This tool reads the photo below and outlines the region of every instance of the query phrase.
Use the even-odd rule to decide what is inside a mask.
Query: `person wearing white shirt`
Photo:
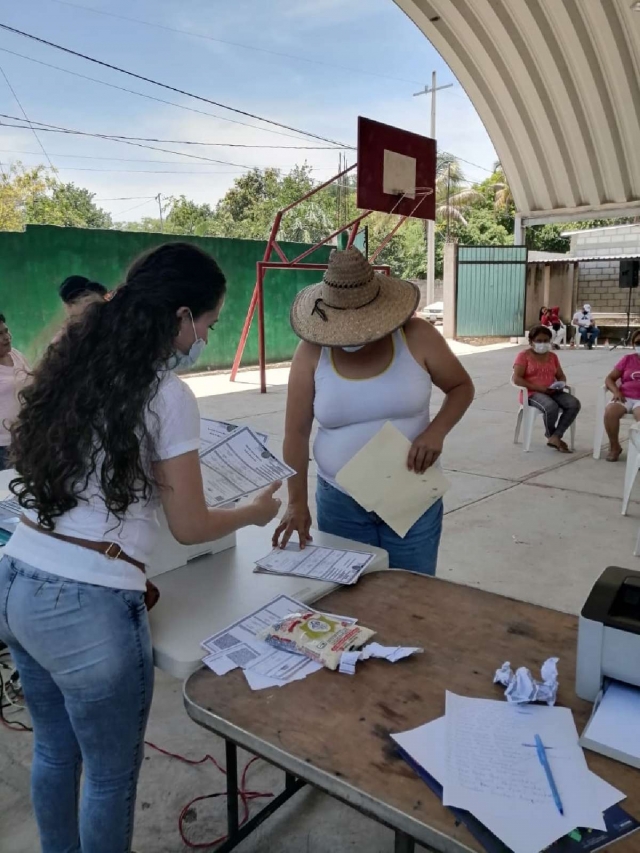
[[[572,322],[574,326],[578,327],[578,333],[582,342],[586,344],[588,349],[592,349],[598,338],[600,331],[594,322],[591,310],[591,304],[585,303],[582,309],[575,312]]]
[[[11,429],[12,455],[18,478],[10,484],[25,512],[0,561],[0,639],[7,644],[18,668],[35,730],[31,795],[44,851],[130,852],[137,780],[143,754],[144,734],[153,691],[153,663],[145,594],[145,570],[159,533],[158,510],[162,504],[172,535],[184,545],[205,542],[224,536],[244,526],[269,524],[280,507],[275,484],[247,505],[230,509],[209,509],[205,502],[199,459],[199,409],[193,392],[172,370],[194,365],[219,317],[226,290],[225,277],[213,258],[193,245],[178,242],[161,245],[134,262],[112,300],[92,302],[68,324],[59,340],[48,348],[23,393],[24,403]],[[77,797],[82,768],[82,793]]]

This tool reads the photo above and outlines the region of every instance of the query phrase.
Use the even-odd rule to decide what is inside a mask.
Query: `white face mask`
[[[538,354],[543,354],[551,351],[551,343],[534,343],[533,346],[534,351]]]
[[[637,354],[640,355],[640,345],[635,345],[634,349]]]
[[[169,369],[186,369],[195,365],[206,346],[206,342],[198,336],[194,323],[193,316],[190,311],[191,320],[194,333],[194,340],[187,354],[177,350],[169,361]]]
[[[365,345],[360,345],[358,346],[345,346],[341,347],[342,350],[348,353],[353,353],[358,351],[364,348]]]

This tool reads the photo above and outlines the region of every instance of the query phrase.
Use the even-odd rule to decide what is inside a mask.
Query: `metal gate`
[[[490,336],[501,337],[522,336],[524,332],[525,300],[527,263],[527,248],[523,246],[459,246],[457,252],[457,282],[456,337],[477,337]]]

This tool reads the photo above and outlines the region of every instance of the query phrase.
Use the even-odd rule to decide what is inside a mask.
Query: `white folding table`
[[[288,595],[308,604],[336,589],[340,585],[294,576],[277,576],[254,572],[255,561],[270,552],[273,528],[246,528],[237,532],[237,546],[215,554],[206,554],[191,561],[187,564],[154,577],[153,581],[162,596],[149,615],[156,666],[177,678],[184,679],[200,666],[204,652],[200,646],[201,641],[281,594]],[[313,544],[374,552],[376,556],[366,571],[376,571],[390,567],[386,551],[312,530]],[[8,483],[15,475],[15,470],[0,471],[0,500],[8,496]]]

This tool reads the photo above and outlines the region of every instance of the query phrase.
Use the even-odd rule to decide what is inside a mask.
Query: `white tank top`
[[[429,411],[432,383],[429,373],[418,364],[409,350],[402,330],[392,334],[393,356],[389,367],[380,374],[369,379],[353,380],[340,376],[334,365],[331,349],[323,347],[315,374],[314,415],[319,427],[314,444],[314,455],[320,477],[342,491],[335,481],[336,475],[353,456],[390,420],[411,442],[426,429],[430,421]]]

